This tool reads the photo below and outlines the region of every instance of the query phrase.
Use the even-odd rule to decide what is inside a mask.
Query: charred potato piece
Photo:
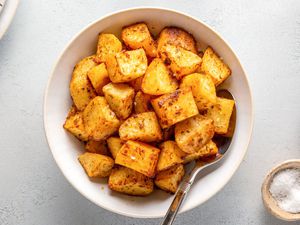
[[[114,111],[118,118],[122,119],[126,119],[131,113],[133,106],[134,95],[135,93],[133,88],[126,84],[119,84],[109,83],[103,87],[103,91],[105,98],[107,101],[111,109]]]
[[[125,45],[132,49],[136,49],[143,48],[148,56],[152,57],[156,57],[157,55],[157,51],[156,44],[152,37],[146,24],[144,23],[139,23],[124,28],[123,27],[121,36],[123,41],[124,41]]]
[[[175,193],[185,173],[184,168],[182,164],[178,164],[166,170],[159,172],[156,177],[154,183],[155,181],[156,186],[163,190],[167,191],[168,192]]]
[[[189,154],[185,154],[185,156],[183,158],[183,163],[188,163],[194,160],[196,160],[203,157],[207,157],[215,155],[218,153],[218,148],[216,144],[212,141],[209,141],[206,145],[199,149],[194,153]]]
[[[118,38],[114,35],[113,34],[109,34],[101,33],[98,38],[97,51],[95,61],[98,63],[105,63],[110,56],[114,56],[117,53],[122,51],[122,44]]]
[[[180,85],[180,88],[190,87],[191,89],[199,111],[203,111],[206,110],[215,104],[216,104],[217,98],[216,93],[216,89],[214,84],[213,81],[209,75],[206,75],[197,73],[193,73],[193,74],[188,75],[183,78]]]
[[[158,159],[160,151],[159,149],[152,146],[140,142],[134,141],[127,141],[122,147],[118,153],[115,160],[115,163],[132,169],[147,176],[151,178],[155,176]]]
[[[104,97],[97,96],[90,102],[84,110],[83,113],[83,119],[85,126],[85,128],[88,134],[89,138],[90,139],[98,141],[104,140],[118,130],[120,123],[114,112],[110,109],[108,104]]]
[[[103,93],[102,89],[105,85],[109,83],[110,81],[107,70],[106,69],[105,63],[102,63],[98,65],[89,70],[88,75],[89,80],[91,81],[92,85],[96,91],[98,95],[103,95]]]
[[[110,56],[106,62],[108,72],[110,80],[115,83],[129,82],[130,81],[135,80],[135,79],[144,75],[146,71],[147,67],[147,58],[144,50],[142,49],[138,49],[136,50],[126,51],[117,53],[115,56]]]
[[[139,196],[143,196],[148,195],[153,192],[153,180],[150,178],[136,171],[126,167],[118,166],[112,170],[110,177],[109,175],[108,185],[110,189],[118,192],[130,195]]]
[[[168,69],[161,59],[157,58],[155,58],[148,67],[143,79],[141,88],[144,93],[152,95],[160,95],[169,93],[174,91],[178,88],[178,84],[176,79],[172,76]]]
[[[167,128],[174,124],[193,116],[198,114],[198,109],[193,97],[192,92],[190,88],[183,89],[179,89],[172,93],[163,95],[155,99],[151,100],[152,105],[159,119],[160,124],[162,128]]]
[[[98,141],[90,140],[86,143],[85,148],[85,149],[87,152],[100,154],[103,155],[109,155],[109,150],[108,152],[107,146],[105,141]]]
[[[82,111],[93,98],[96,97],[96,93],[91,84],[89,80],[87,75],[90,69],[91,69],[97,65],[94,61],[95,56],[91,56],[83,59],[75,66],[70,84],[70,93],[72,98],[75,105],[78,110]]]
[[[107,144],[113,158],[115,159],[117,154],[121,148],[124,143],[124,141],[123,141],[118,137],[111,137],[107,139]]]
[[[215,132],[218,134],[226,134],[228,130],[230,122],[230,119],[233,111],[234,105],[234,100],[223,98],[218,97],[217,99],[217,103],[214,106],[207,110],[206,116],[210,118],[214,121],[215,128]]]
[[[151,142],[158,141],[162,139],[162,133],[156,116],[154,112],[143,112],[145,113],[136,114],[129,118],[120,126],[119,131],[119,135],[122,140],[137,140],[147,142]]]
[[[175,134],[175,126],[173,126],[163,129],[162,130],[163,137],[163,141],[174,140]]]
[[[114,160],[109,157],[104,155],[93,153],[86,152],[78,157],[78,159],[80,163],[89,177],[105,177],[109,176],[114,165]]]
[[[187,153],[194,153],[208,143],[212,138],[214,134],[214,123],[212,119],[206,117],[201,115],[197,115],[197,116],[192,117],[181,122],[175,125],[175,140],[177,144],[181,150]]]
[[[169,66],[171,70],[175,75],[178,80],[182,79],[184,76],[192,73],[195,72],[201,63],[201,58],[196,54],[190,51],[188,51],[180,47],[172,45],[164,45],[162,49],[162,55],[165,55],[165,58],[170,62]]]
[[[151,103],[151,96],[140,91],[138,91],[135,97],[134,104],[135,113],[141,113],[146,112],[153,111],[153,109]]]
[[[180,28],[172,27],[166,27],[161,31],[157,42],[158,42],[158,51],[159,53],[164,45],[170,44],[172,45],[181,47],[196,54],[197,52],[196,47],[196,43],[192,35]]]
[[[203,73],[210,75],[213,80],[215,85],[217,86],[223,82],[225,80],[231,75],[231,71],[230,69],[220,58],[214,51],[211,47],[208,47],[205,51],[202,59],[202,63],[200,68]]]
[[[88,136],[85,130],[85,129],[82,116],[82,112],[77,112],[76,108],[73,105],[71,108],[64,124],[63,127],[77,138],[82,141],[86,141],[88,140]]]
[[[182,159],[186,154],[177,146],[176,142],[172,141],[164,141],[160,146],[161,151],[158,162],[157,167],[157,171],[160,172],[160,171],[168,169],[173,166],[177,164],[183,163],[183,159]]]

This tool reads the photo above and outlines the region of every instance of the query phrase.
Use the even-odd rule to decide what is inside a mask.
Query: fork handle
[[[187,177],[189,178],[185,180],[184,180],[182,184],[177,191],[175,196],[167,212],[161,225],[169,225],[173,224],[173,222],[181,205],[184,200],[194,181],[194,179],[189,179],[191,177]]]

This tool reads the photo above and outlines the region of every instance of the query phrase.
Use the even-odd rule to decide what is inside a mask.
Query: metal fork
[[[232,138],[230,137],[219,137],[214,141],[216,141],[219,149],[218,153],[216,157],[210,158],[202,162],[196,162],[193,169],[187,174],[179,187],[171,204],[167,212],[161,225],[169,225],[173,224],[173,222],[177,214],[179,209],[187,195],[198,174],[204,169],[213,165],[219,162],[224,158],[225,154],[229,148]],[[226,90],[218,90],[218,96],[225,97],[229,99],[235,99],[230,92]],[[235,127],[236,117],[235,106],[234,109],[231,120],[233,123],[233,131]]]

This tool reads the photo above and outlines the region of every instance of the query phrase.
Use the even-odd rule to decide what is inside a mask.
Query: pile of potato
[[[112,190],[131,195],[148,195],[153,191],[154,185],[163,190],[174,193],[184,175],[184,164],[205,157],[216,155],[218,151],[217,145],[211,140],[216,135],[229,135],[230,120],[234,105],[233,100],[223,98],[216,96],[216,87],[224,81],[232,73],[210,46],[202,52],[197,50],[193,36],[182,29],[174,27],[166,27],[160,33],[158,39],[154,40],[145,23],[139,23],[122,28],[122,42],[112,34],[100,33],[96,54],[83,59],[75,66],[70,85],[70,92],[74,104],[70,110],[63,128],[85,143],[86,152],[79,156],[79,161],[89,177],[109,177],[108,184]]]

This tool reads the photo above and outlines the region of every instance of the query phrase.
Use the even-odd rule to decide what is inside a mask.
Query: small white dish
[[[237,109],[237,119],[235,132],[228,155],[220,167],[195,182],[180,211],[184,212],[202,204],[218,192],[230,179],[244,158],[251,137],[253,122],[253,110],[251,93],[245,72],[236,55],[226,42],[211,28],[202,22],[185,14],[168,9],[156,8],[134,8],[117,12],[103,17],[87,26],[72,39],[59,57],[54,67],[45,91],[44,108],[44,123],[46,135],[53,156],[58,166],[68,181],[85,197],[99,206],[116,213],[132,217],[145,218],[155,218],[164,216],[174,196],[158,190],[147,197],[132,197],[113,192],[109,189],[105,181],[97,182],[88,178],[77,159],[78,155],[84,151],[83,145],[75,138],[67,132],[62,127],[69,109],[72,103],[69,91],[69,84],[74,66],[82,58],[95,53],[97,40],[99,32],[110,32],[119,36],[122,27],[140,21],[144,21],[148,24],[150,31],[156,34],[166,26],[176,26],[181,27],[193,34],[196,40],[211,46],[221,55],[232,71],[232,75],[222,86],[230,91],[235,97]]]
[[[283,210],[277,205],[276,201],[272,196],[269,190],[270,188],[271,183],[275,175],[279,172],[286,169],[300,168],[300,159],[291,159],[293,160],[288,160],[278,165],[271,169],[265,178],[261,188],[262,196],[263,201],[264,205],[269,212],[269,213],[282,220],[289,221],[300,221],[300,213],[290,213]]]
[[[6,0],[2,10],[0,13],[0,39],[1,39],[3,35],[4,35],[8,28],[11,23],[14,16],[19,3],[19,0]]]

